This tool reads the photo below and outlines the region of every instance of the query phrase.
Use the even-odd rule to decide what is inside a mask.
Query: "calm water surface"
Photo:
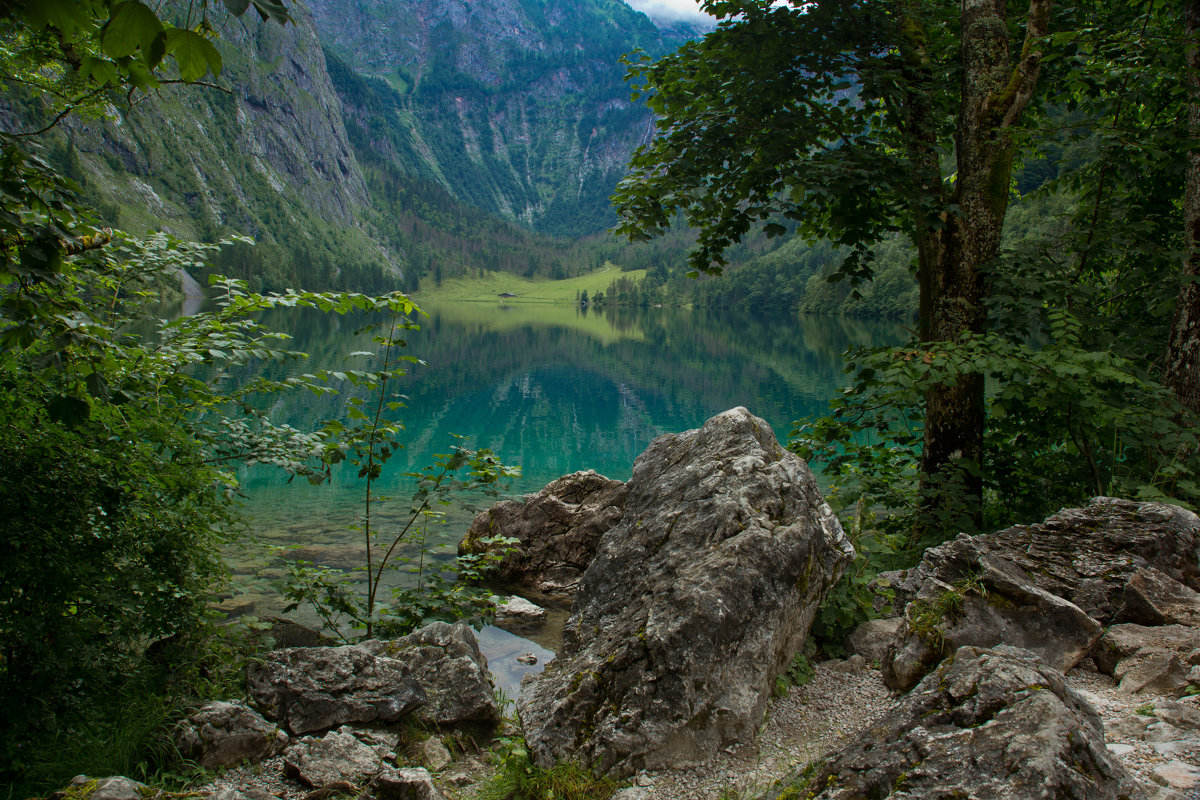
[[[470,447],[493,449],[505,463],[521,466],[522,474],[507,490],[512,496],[536,491],[560,475],[589,468],[622,481],[630,477],[634,460],[656,436],[697,427],[714,414],[741,404],[770,423],[784,442],[794,419],[824,412],[845,381],[839,355],[850,346],[900,343],[905,334],[900,324],[806,316],[770,318],[677,309],[612,308],[588,311],[565,305],[461,303],[425,305],[428,316],[407,337],[407,352],[426,363],[413,366],[399,388],[408,406],[395,414],[405,424],[404,448],[393,457],[377,490],[399,499],[381,512],[386,525],[400,519],[413,485],[403,474],[430,464],[464,435]],[[350,529],[360,515],[364,489],[351,467],[343,467],[330,484],[317,488],[260,467],[242,471],[246,515],[257,543],[237,559],[237,589],[263,612],[279,605],[273,583],[283,572],[263,556],[262,543],[298,547],[291,556],[350,570],[362,562],[362,537]],[[297,311],[272,321],[293,333],[295,348],[312,354],[301,370],[368,368],[368,363],[349,354],[373,348],[368,337],[354,334],[364,321]],[[319,397],[306,394],[277,400],[272,418],[304,429],[331,418],[345,418],[347,395]],[[433,530],[444,558],[450,558],[470,519],[469,512],[450,511],[446,523]]]

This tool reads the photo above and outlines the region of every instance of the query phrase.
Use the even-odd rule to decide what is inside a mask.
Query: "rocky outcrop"
[[[520,501],[503,501],[478,514],[459,546],[459,553],[475,553],[485,549],[484,539],[497,535],[517,539],[517,544],[504,558],[499,566],[498,577],[508,583],[532,588],[547,594],[568,594],[574,592],[584,571],[595,555],[601,536],[620,521],[626,500],[626,485],[588,470],[567,475],[552,482],[535,494],[527,495]]]
[[[1029,652],[1003,646],[991,649],[962,648],[893,707],[892,712],[807,772],[790,776],[764,795],[767,800],[790,797],[837,800],[870,797],[939,798],[1020,798],[1024,800],[1118,800],[1144,797],[1143,791],[1106,747],[1101,722],[1095,710],[1064,682],[1063,675]]]
[[[1120,689],[1125,692],[1154,692],[1160,694],[1181,694],[1190,686],[1200,687],[1200,634],[1200,628],[1180,625],[1169,625],[1150,627],[1130,623],[1111,626],[1104,634],[1093,655],[1098,668],[1118,679]]]
[[[428,697],[407,662],[374,651],[366,645],[348,645],[337,647],[288,648],[269,652],[259,660],[252,660],[247,666],[247,688],[251,697],[265,716],[282,724],[294,735],[327,729],[349,723],[389,722],[398,720],[425,703]]]
[[[426,0],[343,2],[339,0],[309,0],[319,29],[328,47],[361,74],[382,77],[392,86],[403,85],[384,110],[360,104],[349,92],[344,97],[351,124],[360,123],[361,137],[389,144],[379,149],[405,172],[438,183],[453,196],[545,232],[576,235],[600,231],[614,221],[608,198],[625,172],[631,152],[653,133],[653,115],[640,104],[631,103],[620,56],[636,48],[661,56],[692,36],[660,32],[646,17],[619,3],[531,3],[515,0],[474,0],[468,4]]]
[[[1004,643],[1032,650],[1057,669],[1067,670],[1086,655],[1099,639],[1102,626],[1130,613],[1156,619],[1172,613],[1187,615],[1195,594],[1185,583],[1200,584],[1200,519],[1182,507],[1097,497],[1084,509],[1066,509],[1037,525],[1016,526],[994,534],[958,537],[928,551],[914,569],[890,575],[892,590],[904,609],[904,622],[883,660],[885,682],[895,690],[907,690],[946,655],[963,645],[986,647]]]
[[[197,762],[207,770],[234,765],[247,761],[254,763],[278,754],[286,747],[289,741],[287,734],[242,703],[214,701],[189,714],[173,733],[174,742],[182,755]]]
[[[621,522],[603,537],[598,552],[582,578],[560,652],[544,673],[530,680],[519,708],[531,756],[540,766],[571,758],[609,774],[626,775],[644,767],[670,766],[704,759],[723,745],[752,738],[762,718],[775,679],[804,641],[819,603],[854,553],[804,462],[781,448],[768,425],[740,407],[714,417],[699,429],[657,438],[636,461]]]
[[[1098,497],[1082,508],[1065,509],[1038,524],[1014,526],[993,534],[974,536],[960,535],[951,541],[927,551],[918,567],[890,575],[897,609],[916,597],[930,579],[950,583],[966,577],[986,555],[997,555],[1026,573],[1039,588],[1073,603],[1102,625],[1112,624],[1125,604],[1124,589],[1138,569],[1152,568],[1193,589],[1200,590],[1200,518],[1185,509],[1171,505]]]
[[[988,647],[1006,644],[1030,650],[1060,672],[1068,670],[1084,658],[1100,638],[1102,627],[1073,604],[1034,585],[1028,575],[996,554],[983,555],[967,576],[951,584],[931,577],[906,607],[904,620],[882,660],[884,682],[894,690],[907,691],[942,659],[962,646]]]
[[[322,730],[350,723],[392,722],[410,714],[423,723],[442,727],[461,726],[494,726],[501,719],[486,662],[468,625],[435,622],[405,637],[388,641],[373,640],[339,647],[292,648],[273,651],[248,666],[247,674],[248,692],[265,715],[284,724],[294,735]]]
[[[390,658],[405,664],[425,695],[426,702],[415,711],[414,717],[424,724],[441,728],[469,726],[491,728],[501,721],[502,715],[496,700],[486,658],[482,655],[473,631],[466,623],[434,622],[404,637],[390,641],[369,641],[362,646],[378,656]]]

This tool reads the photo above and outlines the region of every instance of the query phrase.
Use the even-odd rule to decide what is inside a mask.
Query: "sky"
[[[633,8],[644,13],[653,18],[667,18],[665,19],[713,23],[713,19],[700,10],[700,0],[624,0]]]

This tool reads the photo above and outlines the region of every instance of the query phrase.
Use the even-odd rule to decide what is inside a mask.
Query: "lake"
[[[823,413],[846,381],[839,355],[851,346],[900,343],[906,336],[901,324],[814,316],[761,317],[687,309],[610,307],[598,310],[560,304],[428,303],[418,329],[407,334],[407,353],[421,360],[400,383],[407,407],[394,414],[404,422],[403,448],[391,459],[376,491],[398,498],[377,520],[385,525],[399,519],[414,486],[403,474],[432,463],[436,454],[449,452],[459,435],[473,448],[491,448],[505,463],[521,466],[522,474],[506,490],[511,496],[534,492],[561,475],[589,468],[615,479],[628,480],[635,459],[657,435],[698,427],[715,414],[740,404],[769,422],[784,442],[795,419]],[[362,536],[351,529],[362,509],[363,485],[345,464],[328,484],[315,487],[264,468],[243,469],[239,476],[245,496],[245,512],[255,543],[235,560],[237,605],[255,604],[260,613],[280,607],[275,581],[283,574],[278,563],[262,557],[263,544],[296,547],[291,556],[348,570],[362,563]],[[311,354],[299,371],[369,367],[350,353],[374,349],[368,336],[354,334],[364,321],[305,311],[281,313],[270,321],[293,334],[293,347]],[[316,396],[306,393],[280,399],[271,406],[272,419],[304,429],[331,418],[345,418],[347,395]],[[446,523],[434,529],[443,558],[450,558],[470,519],[471,512],[450,510]]]

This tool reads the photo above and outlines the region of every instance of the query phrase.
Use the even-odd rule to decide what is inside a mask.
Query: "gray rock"
[[[328,732],[322,737],[305,736],[290,746],[284,753],[284,774],[310,787],[319,788],[340,782],[358,783],[379,773],[390,750],[385,746],[361,741],[348,726],[343,726],[337,730]]]
[[[123,776],[114,776],[102,778],[91,778],[85,775],[78,775],[73,778],[67,789],[50,794],[46,800],[120,800],[144,800],[154,797],[159,793],[144,784]]]
[[[727,744],[751,739],[762,718],[774,681],[806,638],[819,603],[854,553],[804,462],[780,448],[769,426],[740,407],[714,417],[703,428],[656,439],[636,461],[621,523],[606,534],[583,577],[558,655],[540,675],[527,679],[519,708],[533,761],[542,766],[571,758],[602,772],[619,775],[704,760]]]
[[[274,724],[268,722],[257,712],[242,703],[217,701],[209,703],[188,715],[173,733],[175,743],[181,754],[208,769],[234,765],[246,761],[254,763],[281,753],[290,741],[288,735]]]
[[[1119,621],[1151,626],[1178,624],[1200,627],[1200,594],[1192,589],[1158,570],[1146,568],[1137,570],[1127,583],[1124,592],[1124,605],[1118,616]]]
[[[1185,729],[1194,733],[1200,732],[1200,710],[1192,705],[1169,700],[1157,700],[1154,707],[1154,716],[1161,720],[1178,728]]]
[[[897,703],[885,717],[860,733],[850,744],[832,753],[809,774],[794,773],[763,796],[771,800],[784,796],[831,800],[871,797],[938,798],[958,797],[1033,800],[1113,800],[1145,797],[1141,788],[1105,746],[1099,714],[1068,686],[1060,673],[1029,652],[1002,645],[988,650],[964,646]]]
[[[347,645],[339,647],[290,648],[269,652],[259,660],[250,662],[247,669],[247,691],[264,715],[281,723],[296,735],[330,728],[347,723],[385,722],[398,720],[426,702],[427,697],[409,664],[373,650],[365,645]]]
[[[1119,662],[1140,651],[1159,652],[1172,652],[1181,656],[1187,664],[1200,664],[1200,629],[1180,625],[1144,626],[1131,623],[1112,625],[1105,631],[1097,648],[1092,655],[1100,671],[1112,675]]]
[[[270,636],[274,643],[273,648],[278,649],[294,647],[334,646],[336,642],[318,631],[288,619],[272,616],[267,616],[264,621],[270,623],[270,627],[266,633]]]
[[[648,800],[652,793],[651,789],[643,787],[627,787],[618,791],[612,796],[611,800]]]
[[[422,768],[401,768],[387,767],[381,771],[374,781],[374,793],[376,800],[444,800],[444,796],[437,788],[429,772]]]
[[[1149,650],[1142,650],[1133,656],[1122,660],[1115,668],[1113,675],[1119,682],[1119,691],[1129,694],[1146,692],[1165,695],[1182,694],[1188,684],[1186,668],[1180,660],[1178,655],[1173,653]]]
[[[1106,630],[1092,656],[1100,670],[1114,676],[1120,683],[1120,690],[1128,693],[1151,692],[1162,694],[1183,694],[1192,682],[1192,673],[1200,660],[1200,629],[1179,625],[1167,625],[1150,627],[1127,623],[1112,626]]]
[[[459,553],[474,553],[483,551],[482,539],[496,535],[518,539],[517,548],[505,556],[499,567],[499,576],[504,582],[531,587],[548,594],[571,594],[576,590],[581,576],[595,555],[601,536],[620,521],[626,499],[626,485],[588,470],[571,474],[557,479],[535,494],[525,496],[522,501],[504,501],[477,515],[459,547]]]
[[[831,670],[837,672],[854,675],[861,674],[867,663],[866,659],[860,654],[855,654],[842,661],[836,662],[831,666]]]
[[[420,758],[429,771],[437,772],[447,766],[452,760],[451,754],[441,739],[434,735],[420,742],[417,746]]]
[[[1151,774],[1152,779],[1164,786],[1174,789],[1184,791],[1194,789],[1200,781],[1200,769],[1193,765],[1179,761],[1172,761],[1165,764],[1159,765],[1154,767]]]
[[[518,634],[535,630],[545,622],[547,614],[546,610],[524,598],[517,596],[497,597],[492,599],[495,606],[495,626],[507,631]]]
[[[906,606],[904,622],[882,660],[884,682],[893,690],[907,691],[945,656],[963,646],[987,647],[1006,644],[1032,651],[1054,668],[1065,672],[1086,656],[1101,636],[1102,626],[1073,604],[1038,587],[1023,571],[996,554],[984,553],[972,566],[971,577],[951,585],[929,575],[915,599]]]
[[[466,623],[434,622],[404,637],[389,641],[374,640],[363,643],[362,647],[381,657],[387,657],[405,665],[422,690],[427,702],[415,710],[414,717],[423,723],[440,728],[469,726],[490,729],[500,723],[502,717],[485,657],[481,653],[474,633]]]
[[[1139,569],[1152,567],[1187,586],[1200,591],[1200,517],[1180,507],[1158,503],[1140,503],[1099,496],[1083,508],[1065,509],[1038,524],[1014,526],[996,533],[971,537],[964,534],[949,542],[926,551],[921,563],[912,569],[888,575],[899,608],[916,597],[930,577],[949,584],[966,577],[986,554],[996,554],[1023,571],[1042,589],[1071,602],[1104,625],[1112,623],[1125,603],[1125,586]]]
[[[871,663],[879,663],[883,658],[888,646],[894,641],[903,622],[902,618],[870,620],[859,625],[847,636],[844,645],[848,654],[859,654]]]

